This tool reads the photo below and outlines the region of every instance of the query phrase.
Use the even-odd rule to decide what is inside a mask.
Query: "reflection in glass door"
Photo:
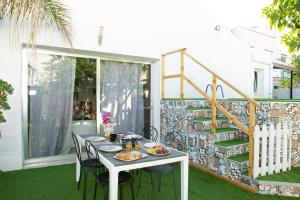
[[[86,135],[93,135],[96,133],[97,113],[97,107],[96,92],[97,94],[96,73],[97,63],[96,59],[86,58],[81,58],[77,57],[76,61],[75,85],[74,90],[73,115],[72,130],[75,134]]]
[[[28,147],[27,158],[38,158],[51,156],[68,154],[74,152],[74,148],[71,136],[72,131],[78,134],[94,134],[96,130],[96,59],[83,58],[37,53],[37,55],[29,55],[28,59]]]
[[[27,97],[25,101],[24,128],[25,142],[25,159],[38,158],[61,155],[65,155],[76,152],[75,151],[71,135],[72,132],[82,135],[93,135],[97,133],[100,121],[100,113],[105,112],[112,112],[117,125],[115,131],[131,131],[139,134],[143,134],[143,129],[150,126],[151,112],[151,83],[150,64],[135,63],[115,61],[98,58],[92,58],[58,55],[39,52],[27,55],[26,70]]]
[[[101,67],[101,96],[100,105],[101,113],[108,112],[112,113],[116,125],[114,129],[117,132],[125,132],[129,131],[144,136],[144,128],[150,127],[150,116],[151,112],[150,94],[151,90],[150,73],[151,65],[147,64],[102,60],[100,65]]]

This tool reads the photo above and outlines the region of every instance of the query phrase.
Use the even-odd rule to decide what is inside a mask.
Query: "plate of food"
[[[172,150],[162,145],[156,145],[151,148],[147,148],[145,149],[148,154],[159,156],[168,155],[171,151]]]
[[[92,137],[88,137],[85,139],[93,142],[98,142],[103,141],[106,139],[104,137],[96,136],[90,136]]]
[[[122,149],[122,147],[117,145],[103,145],[105,146],[101,146],[98,148],[102,151],[107,152],[115,152],[123,150]]]
[[[144,143],[144,147],[147,148],[151,148],[157,145],[158,144],[154,142],[150,142],[148,143]]]
[[[117,153],[114,157],[114,158],[119,160],[129,162],[141,159],[148,156],[147,155],[147,154],[142,153],[138,151],[127,151],[129,152],[125,152]]]

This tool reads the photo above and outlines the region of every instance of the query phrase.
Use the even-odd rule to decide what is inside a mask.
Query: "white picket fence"
[[[281,122],[276,125],[276,129],[271,122],[268,127],[265,123],[261,126],[256,125],[254,133],[254,156],[253,177],[255,178],[259,176],[259,175],[263,176],[269,174],[278,173],[282,171],[286,171],[287,169],[291,169],[291,138],[292,132],[290,127],[287,122]]]

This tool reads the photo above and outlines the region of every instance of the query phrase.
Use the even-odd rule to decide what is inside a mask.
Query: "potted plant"
[[[7,82],[0,79],[0,124],[6,122],[6,120],[3,113],[4,110],[9,110],[10,108],[9,104],[8,103],[8,95],[11,95],[13,92],[13,87],[8,83]]]

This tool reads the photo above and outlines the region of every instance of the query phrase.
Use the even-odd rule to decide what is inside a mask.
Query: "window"
[[[258,74],[257,71],[254,71],[254,93],[258,92],[257,91],[258,78]]]
[[[262,69],[254,69],[254,73],[253,86],[254,95],[257,97],[263,97],[264,95],[264,70]]]
[[[96,133],[96,67],[96,59],[83,58],[42,53],[29,54],[28,69],[28,146],[27,158],[36,158],[66,154],[74,151],[72,143],[71,132],[79,133],[84,129],[85,132]],[[93,124],[87,124],[77,123],[76,120],[94,120]]]
[[[96,83],[96,59],[84,58],[76,58],[75,84],[74,88],[73,109],[73,120],[96,120]]]
[[[150,126],[151,120],[151,64],[125,62],[103,59],[99,57],[94,58],[75,56],[69,56],[45,53],[44,51],[38,51],[35,53],[28,53],[26,60],[26,64],[27,88],[27,96],[25,103],[24,124],[28,127],[24,133],[25,137],[24,143],[25,153],[24,157],[27,159],[69,154],[75,151],[71,135],[72,132],[82,135],[91,135],[96,134],[101,120],[100,117],[101,112],[113,112],[116,125],[116,131],[130,131],[139,134],[143,134],[144,127]]]
[[[151,104],[150,100],[151,94],[150,69],[151,65],[147,64],[124,62],[105,60],[100,62],[101,70],[101,96],[100,105],[101,113],[108,112],[112,113],[116,125],[115,127],[115,131],[120,132],[126,132],[128,131],[143,135],[144,128],[150,126],[150,113]]]

